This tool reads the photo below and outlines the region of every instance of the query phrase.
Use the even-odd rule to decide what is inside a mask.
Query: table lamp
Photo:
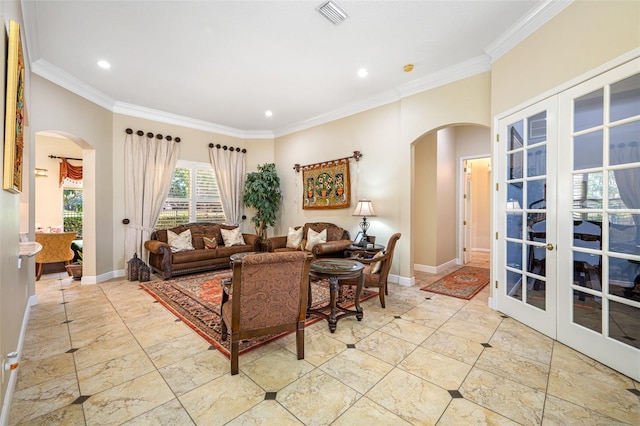
[[[354,216],[362,216],[363,218],[362,222],[359,224],[363,234],[360,245],[364,245],[368,242],[367,231],[370,225],[370,222],[367,222],[367,217],[375,217],[376,215],[373,208],[370,200],[362,199],[364,200],[359,200],[352,214]]]

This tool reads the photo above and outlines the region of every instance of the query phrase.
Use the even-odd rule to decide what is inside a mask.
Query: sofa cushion
[[[342,239],[343,234],[344,232],[343,228],[337,226],[333,224],[320,222],[321,223],[307,223],[304,225],[305,231],[304,235],[308,235],[308,229],[312,229],[316,232],[320,232],[326,229],[326,241],[334,241]]]
[[[375,274],[379,273],[380,269],[381,269],[382,263],[383,262],[379,261],[371,263],[370,274]],[[374,255],[372,259],[374,259],[379,258],[384,256],[384,252],[383,251],[379,251]]]
[[[205,236],[206,237],[202,237],[205,249],[215,249],[218,247],[218,243],[215,237],[209,238]]]
[[[321,232],[317,232],[310,228],[307,235],[307,242],[305,248],[306,251],[311,251],[313,248],[313,246],[319,243],[325,243],[327,240],[327,233],[326,229],[322,230]]]
[[[301,249],[301,244],[303,240],[304,234],[303,235],[304,229],[301,227],[296,229],[289,227],[288,231],[286,247],[294,249]]]
[[[167,231],[168,243],[171,247],[171,251],[175,253],[176,252],[194,250],[192,243],[191,229],[188,229],[178,234],[170,230]]]
[[[241,231],[239,227],[229,230],[225,229],[221,229],[222,237],[225,246],[229,247],[239,245],[245,245],[244,238]]]
[[[211,238],[215,238],[218,244],[219,245],[223,245],[224,243],[221,232],[221,228],[220,226],[216,224],[217,225],[206,225],[202,227],[203,232],[203,236],[204,236],[211,239]]]

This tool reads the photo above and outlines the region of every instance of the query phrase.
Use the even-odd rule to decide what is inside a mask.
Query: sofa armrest
[[[260,239],[258,235],[254,234],[247,234],[243,233],[243,237],[246,244],[252,246],[254,251],[260,251],[259,249]]]
[[[287,240],[287,236],[279,236],[275,237],[271,237],[267,238],[267,251],[273,253],[274,249],[285,248],[286,246]]]
[[[163,255],[168,252],[170,256],[171,250],[169,244],[156,240],[149,240],[144,243],[145,249],[152,253],[159,255]]]
[[[320,243],[315,245],[312,250],[313,255],[317,257],[320,256],[325,256],[331,254],[339,254],[342,258],[344,250],[348,247],[353,243],[351,240],[338,240],[336,241],[329,241],[324,243]]]

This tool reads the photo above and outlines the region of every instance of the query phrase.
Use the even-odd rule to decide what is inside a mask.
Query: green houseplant
[[[248,174],[245,183],[243,198],[244,205],[255,209],[255,215],[250,219],[255,227],[257,235],[265,241],[267,237],[267,230],[268,226],[274,226],[276,222],[276,215],[279,209],[282,198],[280,186],[280,180],[276,172],[275,163],[267,163],[257,167],[258,171],[254,172]]]

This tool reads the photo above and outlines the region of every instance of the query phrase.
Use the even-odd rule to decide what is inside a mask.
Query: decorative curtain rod
[[[50,155],[47,157],[54,159],[62,159],[71,160],[84,161],[82,160],[84,159],[80,158],[64,157],[52,155]]]
[[[179,136],[174,138],[170,135],[164,136],[163,135],[158,133],[155,136],[157,139],[162,140],[163,138],[169,141],[175,140],[176,143],[180,143],[181,140]],[[139,130],[135,133],[139,136],[144,136],[145,132],[141,130]],[[151,132],[149,132],[145,135],[149,138],[153,138],[154,136],[155,135]],[[127,134],[133,134],[133,130],[131,128],[127,128],[126,131]]]
[[[209,143],[208,146],[210,148],[214,148],[233,151],[245,153],[247,152],[247,150],[243,148],[243,149],[236,147],[229,146],[229,147],[225,145],[223,146],[219,144],[217,144]]]
[[[363,155],[360,151],[353,151],[353,155],[349,157],[342,158],[334,160],[326,161],[312,164],[306,165],[303,166],[299,164],[295,164],[293,168],[296,172],[299,172],[301,168],[306,168],[325,164],[329,163],[343,160],[347,160],[353,158],[358,162]]]

